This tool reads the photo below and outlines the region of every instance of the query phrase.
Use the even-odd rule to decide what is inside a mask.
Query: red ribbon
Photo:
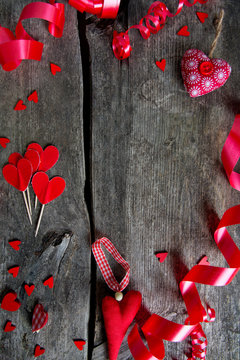
[[[165,26],[167,16],[168,17],[174,17],[178,15],[181,11],[184,5],[188,7],[191,7],[197,3],[204,4],[209,0],[194,0],[192,4],[187,0],[179,0],[178,8],[175,14],[171,13],[167,7],[164,3],[159,1],[155,1],[150,7],[148,11],[146,16],[141,19],[138,25],[133,25],[125,32],[117,33],[119,32],[114,31],[113,35],[113,39],[112,46],[114,54],[118,60],[122,60],[128,58],[132,49],[130,44],[130,40],[128,35],[129,29],[139,29],[140,33],[144,39],[148,39],[150,37],[151,33],[155,34],[161,29]]]
[[[81,12],[87,12],[96,15],[100,18],[116,18],[118,11],[120,3],[120,0],[69,0],[69,4]]]
[[[11,71],[17,68],[20,64],[22,60],[36,60],[40,61],[41,59],[43,48],[43,43],[35,40],[26,32],[21,22],[26,19],[37,18],[45,20],[49,22],[49,31],[53,36],[58,38],[62,36],[65,21],[64,10],[64,5],[59,3],[54,3],[50,4],[39,2],[35,2],[29,4],[24,7],[15,30],[16,36],[8,29],[0,26],[0,63],[5,71]]]

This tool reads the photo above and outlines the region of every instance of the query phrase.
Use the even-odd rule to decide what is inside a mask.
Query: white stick
[[[28,215],[31,226],[32,225],[32,221],[28,205],[27,200],[27,199],[25,191],[23,191],[23,196],[24,200]]]
[[[45,206],[45,204],[43,204],[41,210],[38,221],[35,233],[35,238],[37,236],[40,225],[41,220],[43,215],[43,211]]]
[[[31,199],[30,198],[29,186],[27,189],[27,196],[29,208],[30,214],[32,216]]]
[[[35,210],[37,208],[38,200],[37,196],[35,196]]]

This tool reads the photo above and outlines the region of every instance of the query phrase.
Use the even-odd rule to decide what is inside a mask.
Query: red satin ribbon
[[[188,7],[191,7],[197,3],[204,4],[209,0],[194,0],[192,4],[187,0],[179,0],[178,8],[175,14],[171,13],[167,7],[164,3],[159,1],[155,1],[150,7],[148,11],[146,16],[141,19],[138,25],[133,25],[125,32],[117,33],[119,32],[114,31],[113,35],[113,39],[112,46],[114,54],[118,60],[122,60],[128,58],[132,49],[130,44],[130,40],[128,35],[129,29],[138,29],[144,39],[148,39],[150,37],[151,33],[155,34],[161,29],[165,26],[167,16],[168,17],[174,17],[178,15],[181,11],[184,5]]]
[[[120,0],[69,0],[69,4],[81,12],[87,12],[96,15],[100,18],[116,18],[118,11],[120,3]]]
[[[43,48],[43,43],[34,40],[25,30],[21,22],[26,19],[37,18],[45,20],[49,22],[49,32],[55,37],[61,37],[62,35],[65,21],[64,10],[64,4],[56,3],[49,4],[40,2],[35,2],[29,4],[24,7],[21,14],[15,31],[16,37],[14,35],[8,28],[0,27],[0,63],[5,71],[11,71],[17,68],[20,64],[22,60],[36,60],[40,61],[41,59]]]
[[[195,265],[188,273],[180,283],[180,288],[189,316],[184,325],[177,324],[167,320],[155,314],[151,315],[150,317],[141,329],[147,341],[149,349],[145,346],[140,335],[136,324],[128,336],[128,341],[129,347],[135,360],[156,360],[163,359],[165,355],[163,340],[176,342],[183,341],[186,337],[190,335],[192,340],[192,357],[188,360],[201,359],[205,359],[207,347],[207,340],[200,323],[203,322],[211,322],[215,320],[215,310],[208,307],[207,312],[201,302],[198,291],[196,287],[196,283],[215,286],[224,286],[230,284],[240,269],[240,251],[227,230],[227,226],[232,226],[240,224],[240,204],[227,210],[224,214],[214,234],[214,238],[218,247],[228,264],[229,268],[216,267],[208,265]],[[233,171],[240,155],[240,115],[237,115],[232,128],[222,150],[222,161],[230,182],[232,186],[239,190],[240,186],[239,175]]]

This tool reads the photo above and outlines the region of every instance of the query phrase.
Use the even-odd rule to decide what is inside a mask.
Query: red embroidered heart
[[[76,346],[81,352],[83,350],[83,346],[86,344],[86,341],[82,340],[73,340],[75,345],[76,345]]]
[[[13,166],[17,166],[18,161],[24,157],[19,153],[15,152],[11,154],[10,155],[8,159],[8,161],[9,163],[15,165]]]
[[[10,274],[15,278],[16,278],[19,272],[19,268],[21,268],[19,266],[15,266],[13,267],[12,267],[8,269],[8,273]]]
[[[48,313],[46,312],[41,304],[37,304],[34,309],[32,320],[32,332],[37,332],[41,329],[47,324],[48,318]]]
[[[9,292],[9,293],[5,295],[3,299],[1,304],[1,308],[8,311],[12,311],[12,312],[16,311],[20,308],[21,304],[17,298],[17,294],[14,292]]]
[[[54,284],[54,279],[52,275],[51,277],[50,277],[44,281],[43,280],[43,285],[46,286],[48,286],[51,290],[53,288]]]
[[[24,103],[23,105],[23,100],[19,100],[14,108],[15,111],[25,110],[26,109],[26,105]]]
[[[24,155],[24,159],[25,158],[31,162],[32,166],[33,173],[35,173],[38,169],[40,162],[40,157],[39,153],[35,150],[33,149],[29,149],[29,151],[28,149]]]
[[[224,85],[229,77],[231,72],[231,68],[229,64],[225,61],[221,59],[209,59],[202,51],[195,49],[191,49],[186,51],[182,59],[181,66],[182,75],[184,82],[185,87],[191,97],[196,97],[201,96],[210,92]]]
[[[47,171],[55,165],[58,160],[59,156],[59,152],[57,148],[56,147],[51,145],[51,146],[46,147],[42,153],[40,155],[40,160],[39,171],[43,171],[45,172]]]
[[[166,258],[168,254],[168,252],[163,252],[159,253],[155,254],[155,255],[159,260],[160,263],[163,263]]]
[[[201,23],[204,23],[207,18],[208,18],[208,14],[203,12],[196,12],[196,14]]]
[[[36,345],[34,353],[34,357],[36,357],[40,356],[45,353],[45,349],[41,347],[38,345]]]
[[[188,30],[188,26],[183,26],[177,33],[177,35],[184,36],[188,37],[190,34],[190,32]]]
[[[7,321],[7,322],[4,328],[4,332],[10,332],[16,329],[16,326],[12,324],[12,322],[11,321]]]
[[[34,101],[34,103],[38,103],[38,95],[36,90],[28,96],[28,100],[30,101]]]
[[[42,172],[37,172],[33,177],[32,181],[32,185],[34,192],[36,195],[41,204],[46,204],[50,202],[62,194],[65,188],[66,183],[64,179],[60,177],[55,177],[53,178],[49,181],[48,175],[46,173]]]
[[[206,256],[205,256],[199,261],[198,265],[210,265],[208,261],[208,257]]]
[[[37,143],[32,143],[28,145],[27,150],[32,149],[36,150],[39,154],[40,156],[43,151],[42,146]]]
[[[166,59],[162,59],[161,61],[156,61],[156,65],[164,72],[166,64]]]
[[[55,76],[57,72],[61,72],[61,67],[53,63],[50,63],[50,66],[52,74]]]
[[[8,164],[3,167],[3,175],[5,179],[8,183],[16,188],[21,191],[25,191],[27,188],[29,184],[32,174],[32,166],[30,162],[26,159],[20,159],[17,164],[17,166],[16,166],[12,164]]]
[[[30,285],[26,284],[25,283],[24,288],[28,296],[30,296],[32,293],[35,287],[35,285],[34,284]]]
[[[14,250],[19,251],[21,242],[20,240],[11,240],[8,242],[9,244]]]
[[[108,343],[109,360],[116,360],[117,358],[120,347],[128,328],[132,322],[140,307],[141,303],[141,293],[137,291],[129,291],[124,297],[122,301],[118,302],[113,298],[108,296],[103,299],[102,304],[102,309],[104,320],[104,322]]]
[[[0,138],[0,145],[4,148],[6,148],[7,144],[11,142],[10,141],[8,138]]]

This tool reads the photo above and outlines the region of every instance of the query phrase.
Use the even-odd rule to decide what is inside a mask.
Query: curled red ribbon
[[[187,0],[179,0],[178,8],[175,14],[171,13],[167,7],[164,3],[159,1],[155,1],[150,7],[148,11],[146,16],[141,19],[138,25],[133,25],[125,32],[117,33],[119,32],[114,31],[113,35],[113,39],[112,46],[114,54],[117,59],[122,60],[128,58],[132,49],[130,45],[130,40],[128,35],[129,29],[139,29],[140,33],[144,39],[148,39],[150,37],[151,33],[155,34],[161,29],[165,26],[167,16],[168,17],[174,17],[178,15],[181,11],[184,5],[188,7],[191,7],[197,3],[204,4],[209,0],[194,0],[192,4]]]
[[[87,12],[96,15],[100,18],[116,18],[118,11],[120,3],[120,0],[69,0],[69,4],[81,12]]]
[[[20,64],[22,60],[36,60],[40,61],[41,59],[43,48],[43,43],[35,40],[26,32],[22,24],[22,20],[33,18],[39,18],[49,22],[49,32],[55,37],[60,37],[62,36],[65,20],[64,9],[64,5],[59,3],[54,3],[50,4],[39,2],[35,2],[29,4],[24,7],[15,30],[16,36],[8,29],[0,26],[0,63],[5,71],[11,71],[17,68]]]

